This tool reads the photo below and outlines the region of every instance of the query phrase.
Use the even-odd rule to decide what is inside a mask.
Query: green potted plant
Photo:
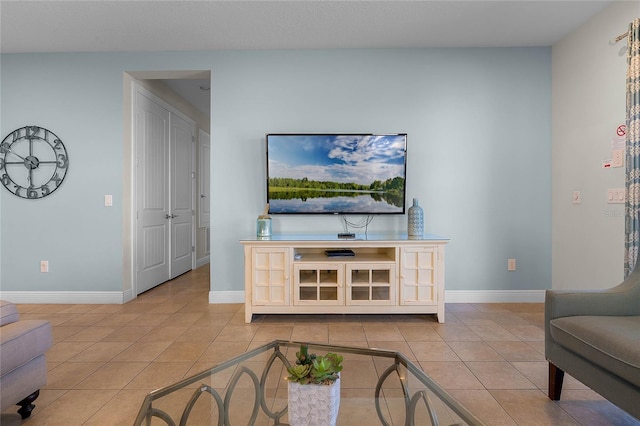
[[[296,355],[296,361],[294,365],[288,368],[288,404],[289,422],[291,426],[332,426],[336,424],[340,401],[340,373],[342,366],[343,357],[331,352],[323,356],[317,356],[308,352],[308,344],[302,344]]]

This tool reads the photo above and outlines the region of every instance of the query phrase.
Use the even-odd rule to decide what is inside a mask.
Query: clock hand
[[[34,168],[38,165],[32,156],[29,156],[25,158],[11,150],[12,149],[7,149],[7,152],[12,154],[20,158],[30,170]],[[30,166],[27,166],[27,162],[28,164]]]
[[[21,160],[26,161],[26,159],[13,151],[11,149],[7,149],[7,152],[12,154],[20,158]]]

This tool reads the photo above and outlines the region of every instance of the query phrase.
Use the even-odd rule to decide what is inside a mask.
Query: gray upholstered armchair
[[[548,290],[546,294],[545,309],[545,352],[549,365],[549,399],[560,400],[564,371],[594,390],[635,417],[640,418],[640,266],[625,280],[619,285],[609,289],[588,291]]]
[[[45,358],[45,352],[52,346],[52,334],[50,322],[43,320],[20,320],[16,306],[9,302],[0,300],[0,406],[1,412],[15,404],[20,406],[18,412],[23,419],[29,417],[34,407],[33,401],[38,397],[40,388],[47,383],[47,368]]]

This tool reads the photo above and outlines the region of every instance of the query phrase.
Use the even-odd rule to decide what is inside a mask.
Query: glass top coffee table
[[[287,408],[287,367],[295,362],[295,355],[302,343],[276,340],[224,362],[214,367],[169,386],[150,392],[142,404],[134,425],[288,425]],[[341,379],[340,404],[337,425],[483,425],[481,421],[458,402],[401,353],[387,350],[308,343],[310,353],[322,355],[332,351],[344,357]]]

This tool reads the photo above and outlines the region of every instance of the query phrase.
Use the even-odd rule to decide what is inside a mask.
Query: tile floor
[[[22,318],[48,319],[53,325],[54,344],[47,354],[49,384],[42,390],[31,418],[22,423],[27,426],[48,425],[131,425],[145,396],[151,390],[172,383],[274,339],[299,340],[393,349],[403,352],[468,408],[489,425],[640,425],[640,421],[631,417],[570,377],[565,377],[562,402],[552,402],[546,397],[547,365],[544,356],[543,304],[449,304],[446,308],[446,324],[438,324],[431,315],[271,315],[254,315],[253,323],[245,325],[243,304],[212,305],[208,303],[209,267],[205,266],[156,288],[123,305],[92,305],[24,304],[18,306]]]

